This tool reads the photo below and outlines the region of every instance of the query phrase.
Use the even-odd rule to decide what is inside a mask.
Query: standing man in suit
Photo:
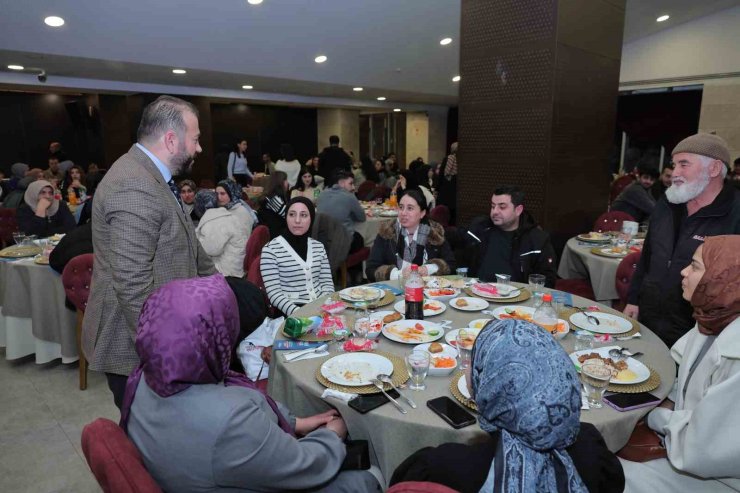
[[[138,319],[141,308],[149,294],[171,280],[213,274],[213,263],[200,246],[189,218],[184,212],[173,177],[189,171],[200,149],[199,140],[198,111],[192,104],[174,97],[161,96],[144,109],[137,135],[137,143],[113,164],[96,191],[92,215],[92,233],[95,257],[90,294],[83,323],[82,346],[92,370],[105,372],[116,405],[121,408],[127,377],[140,362],[134,344]]]
[[[350,156],[339,146],[340,140],[336,134],[329,137],[329,147],[324,148],[319,155],[319,173],[324,179],[325,188],[329,188],[337,182],[336,174],[341,170],[351,172],[352,161]]]

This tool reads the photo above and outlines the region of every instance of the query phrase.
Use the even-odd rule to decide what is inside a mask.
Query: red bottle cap
[[[418,265],[414,264],[411,265],[411,270],[413,271],[417,271],[418,269]]]
[[[552,295],[550,294],[544,294],[542,299],[543,299],[544,302],[551,302],[552,300]]]

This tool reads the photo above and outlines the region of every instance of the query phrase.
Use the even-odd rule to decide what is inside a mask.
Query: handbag
[[[657,459],[667,458],[667,451],[660,437],[656,432],[649,428],[645,421],[641,420],[637,424],[625,446],[616,453],[619,458],[634,462],[645,462]]]

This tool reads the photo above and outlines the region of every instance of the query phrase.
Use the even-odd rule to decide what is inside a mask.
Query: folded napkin
[[[346,403],[358,396],[358,394],[344,392],[327,388],[322,394],[322,399],[334,398],[342,401]]]
[[[283,340],[276,340],[273,346],[273,350],[299,350],[319,347],[327,342],[311,342],[305,341]]]
[[[399,289],[401,288],[391,286],[387,284],[381,283],[378,283],[374,284],[369,285],[383,290],[392,292],[395,296],[399,296],[399,295],[403,294],[403,290]]]

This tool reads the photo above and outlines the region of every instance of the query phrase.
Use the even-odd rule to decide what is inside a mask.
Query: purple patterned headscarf
[[[221,273],[210,276],[172,281],[152,293],[143,305],[139,319],[135,346],[141,362],[128,378],[121,414],[121,427],[126,430],[130,410],[142,373],[146,378],[146,384],[158,395],[166,398],[186,389],[193,385],[222,383],[226,386],[240,386],[258,390],[254,383],[242,374],[229,370],[232,349],[236,342],[239,332],[239,316],[236,298]],[[292,429],[271,398],[265,394],[266,399],[278,418],[278,425],[287,433],[293,434]]]

